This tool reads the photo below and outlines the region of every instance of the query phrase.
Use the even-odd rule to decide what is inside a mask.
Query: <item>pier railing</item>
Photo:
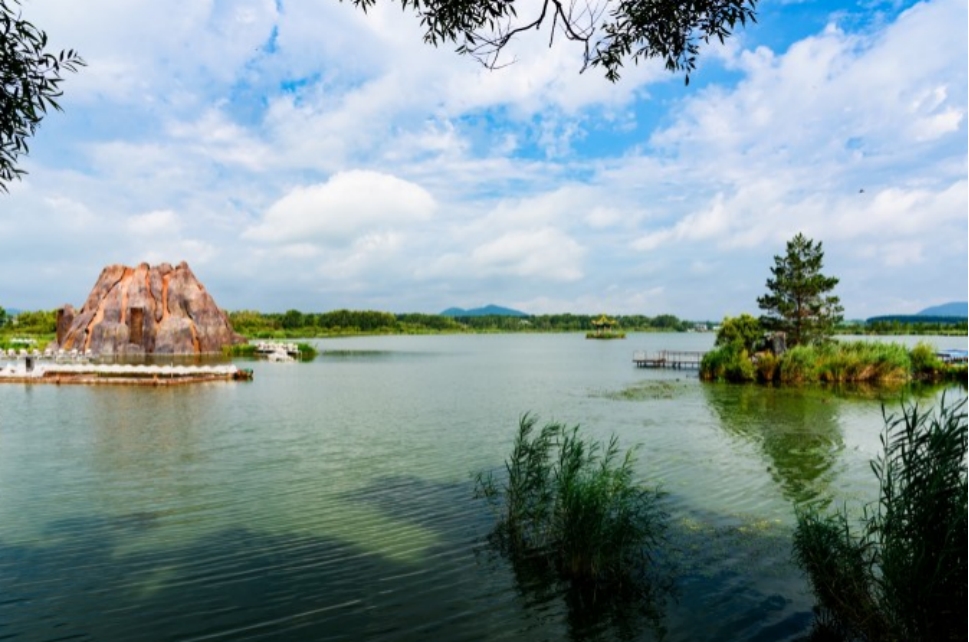
[[[653,354],[642,351],[634,352],[633,361],[637,368],[664,368],[683,369],[688,368],[699,369],[705,352],[693,351],[676,351],[662,350]]]

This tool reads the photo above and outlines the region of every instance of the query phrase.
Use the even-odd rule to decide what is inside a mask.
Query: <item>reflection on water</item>
[[[654,569],[633,581],[604,590],[589,583],[562,579],[556,569],[550,566],[546,557],[526,556],[504,550],[492,537],[483,563],[496,572],[500,565],[494,556],[500,556],[501,562],[510,564],[515,590],[526,608],[533,613],[545,614],[547,619],[554,621],[564,613],[564,626],[567,639],[578,640],[616,639],[623,640],[662,639],[666,636],[665,617],[666,602],[673,599],[674,582],[667,569]]]
[[[831,500],[832,469],[844,447],[839,414],[840,400],[815,390],[746,386],[711,385],[702,387],[710,407],[716,412],[725,431],[756,445],[764,455],[772,478],[781,486],[785,495],[796,505],[820,499],[823,504]]]
[[[896,406],[903,397],[930,403],[945,388],[938,386],[910,386],[891,388],[880,388],[868,386],[812,387],[783,387],[719,384],[711,384],[701,387],[709,405],[716,412],[723,430],[756,446],[763,454],[771,476],[794,506],[811,503],[822,509],[834,501],[843,501],[843,490],[834,487],[845,444],[842,412],[861,403],[875,408]],[[871,431],[876,434],[882,429],[881,415],[874,415],[871,420]]]

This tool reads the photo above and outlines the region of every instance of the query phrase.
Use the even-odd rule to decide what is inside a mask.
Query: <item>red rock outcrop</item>
[[[220,352],[222,346],[243,342],[243,338],[233,331],[227,317],[196,277],[186,263],[182,262],[175,268],[166,263],[151,267],[145,262],[135,267],[112,265],[104,269],[82,308],[76,312],[68,305],[58,311],[57,344],[64,350],[76,349],[102,355],[125,354],[199,354]]]

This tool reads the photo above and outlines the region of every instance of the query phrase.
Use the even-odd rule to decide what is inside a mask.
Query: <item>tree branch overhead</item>
[[[714,39],[722,43],[739,27],[756,21],[756,0],[570,0],[542,0],[530,17],[520,18],[515,0],[401,0],[402,10],[417,14],[425,31],[424,42],[437,46],[446,43],[454,43],[459,54],[471,56],[491,70],[505,65],[499,60],[504,50],[513,39],[533,30],[539,30],[550,21],[549,46],[558,36],[580,44],[583,51],[580,72],[592,67],[601,68],[606,78],[613,82],[619,80],[621,71],[627,62],[637,63],[644,59],[659,58],[671,73],[683,72],[687,85],[702,46]],[[377,0],[350,0],[366,12]]]

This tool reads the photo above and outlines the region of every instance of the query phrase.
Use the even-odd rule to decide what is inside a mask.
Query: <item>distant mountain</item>
[[[454,307],[449,308],[440,313],[442,316],[459,317],[501,316],[522,317],[528,317],[526,313],[520,311],[491,304],[482,307],[471,309],[465,309]]]
[[[965,317],[969,316],[969,302],[951,302],[927,308],[917,313],[920,316],[938,316]]]

